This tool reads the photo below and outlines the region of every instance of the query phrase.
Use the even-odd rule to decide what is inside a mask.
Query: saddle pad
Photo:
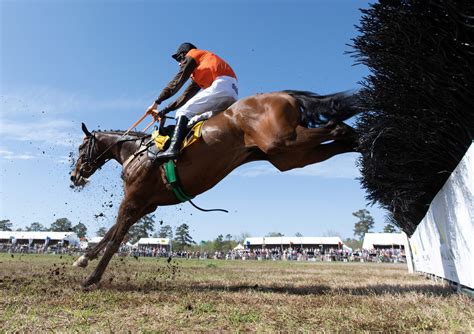
[[[195,142],[201,135],[202,126],[205,121],[200,121],[193,126],[183,141],[181,148],[182,149],[189,146]],[[155,144],[159,151],[163,150],[170,137],[166,135],[161,135],[158,130],[152,131],[152,138]]]
[[[169,136],[161,135],[158,130],[156,130],[152,132],[152,138],[155,144],[155,145],[159,151],[162,151],[167,142],[170,138]]]
[[[182,144],[181,150],[189,146],[195,142],[201,135],[202,127],[204,123],[204,121],[200,121],[194,125],[184,140]]]

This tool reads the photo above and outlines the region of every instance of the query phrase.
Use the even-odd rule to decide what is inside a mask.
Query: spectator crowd
[[[206,251],[193,251],[189,250],[179,251],[172,251],[165,247],[155,246],[151,246],[129,247],[123,244],[118,253],[123,256],[146,257],[166,257],[192,259],[243,260],[254,261],[282,261],[341,262],[406,262],[405,250],[398,248],[358,249],[352,252],[348,249],[332,248],[305,248],[291,247],[284,249],[279,247],[275,248],[264,248],[242,249],[210,252]],[[67,254],[78,255],[84,252],[84,249],[76,248],[70,245],[59,243],[49,246],[38,244],[30,245],[0,244],[0,252],[15,253],[46,254]]]

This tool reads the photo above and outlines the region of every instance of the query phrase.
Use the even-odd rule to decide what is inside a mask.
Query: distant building
[[[79,247],[80,241],[76,233],[72,232],[57,232],[43,231],[39,232],[33,231],[0,231],[0,244],[30,245],[31,246],[39,244],[44,245],[53,246],[59,244],[63,246],[71,245],[75,247]]]
[[[143,247],[149,247],[161,249],[166,249],[167,251],[171,250],[172,245],[171,240],[172,239],[166,238],[142,238],[138,240],[138,242],[133,246],[138,248]]]
[[[406,235],[402,233],[365,233],[362,249],[378,249],[395,248],[404,249],[408,242]]]
[[[282,250],[285,250],[289,248],[296,249],[300,248],[315,249],[319,249],[320,251],[324,251],[331,249],[345,248],[343,242],[340,237],[286,237],[252,237],[244,239],[244,246],[249,249],[274,248],[278,248]]]

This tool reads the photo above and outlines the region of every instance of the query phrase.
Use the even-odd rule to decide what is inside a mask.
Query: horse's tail
[[[301,122],[303,126],[310,127],[317,127],[329,123],[335,123],[344,121],[353,116],[361,111],[359,100],[359,95],[355,92],[345,91],[327,95],[319,95],[312,92],[305,91],[285,90],[284,93],[288,94],[298,101],[301,109]]]

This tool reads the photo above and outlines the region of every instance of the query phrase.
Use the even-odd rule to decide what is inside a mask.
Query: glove
[[[159,111],[158,110],[157,117],[162,118],[164,118],[166,116],[167,112],[165,109],[163,109]]]

